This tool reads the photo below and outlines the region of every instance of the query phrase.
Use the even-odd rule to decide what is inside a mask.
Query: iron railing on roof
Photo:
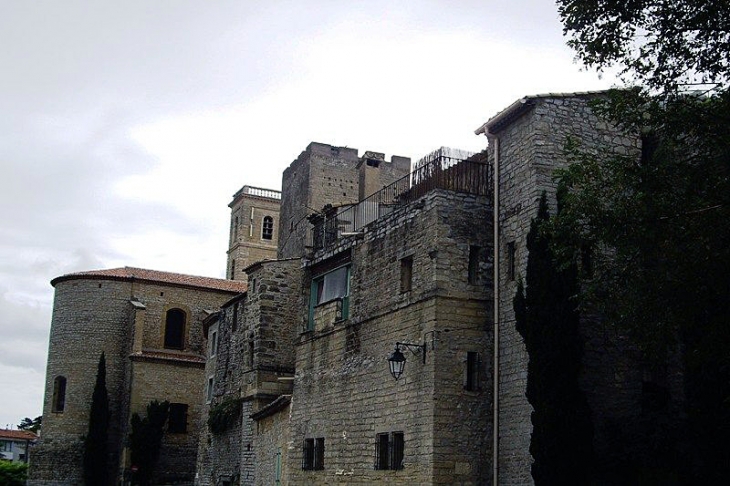
[[[435,189],[441,189],[470,194],[487,196],[491,194],[491,178],[490,167],[483,154],[477,154],[466,159],[444,155],[444,150],[440,149],[421,160],[414,171],[356,204],[338,207],[327,207],[323,212],[311,216],[310,221],[313,225],[313,248],[317,250],[331,246],[341,237],[355,234],[378,219],[392,212],[397,208],[413,202]]]

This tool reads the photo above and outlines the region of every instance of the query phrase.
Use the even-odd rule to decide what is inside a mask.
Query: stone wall
[[[638,139],[624,134],[598,118],[587,104],[592,95],[535,98],[530,101],[535,106],[495,134],[499,139],[500,180],[499,236],[500,240],[500,284],[499,305],[500,309],[499,432],[500,443],[499,452],[500,485],[532,485],[530,466],[532,461],[529,451],[531,432],[530,414],[532,410],[525,396],[527,356],[521,336],[515,329],[512,303],[519,279],[524,279],[527,258],[526,239],[531,220],[536,215],[538,202],[543,191],[547,192],[551,210],[555,210],[554,196],[556,187],[553,177],[554,169],[568,164],[564,150],[568,136],[577,141],[587,150],[594,150],[601,146],[610,147],[618,153],[627,154],[638,149]],[[508,275],[509,244],[515,247],[515,279]],[[489,159],[494,160],[494,146]]]
[[[107,376],[107,388],[110,398],[111,423],[109,432],[110,444],[110,464],[118,464],[125,419],[121,397],[125,394],[127,384],[125,378],[132,331],[130,322],[131,306],[129,302],[130,288],[127,282],[86,280],[70,280],[56,284],[53,314],[50,336],[43,413],[43,434],[38,444],[31,452],[30,484],[78,484],[82,482],[83,437],[87,434],[91,401],[100,354],[105,353]],[[52,412],[53,381],[59,375],[67,378],[66,401],[63,412]]]
[[[218,338],[217,354],[208,358],[207,376],[215,378],[212,401],[204,407],[206,414],[202,419],[205,424],[209,409],[225,400],[240,399],[243,404],[240,418],[236,426],[222,433],[215,434],[205,428],[200,447],[197,485],[213,484],[221,478],[239,478],[241,484],[254,484],[257,465],[254,459],[258,453],[253,434],[256,425],[250,415],[283,394],[290,394],[295,361],[294,340],[299,335],[295,323],[301,309],[301,289],[302,273],[300,259],[261,262],[248,268],[248,291],[226,303],[222,308],[215,328]],[[210,340],[213,328],[207,333]]]
[[[138,280],[79,277],[57,281],[49,347],[46,389],[44,399],[44,431],[39,444],[32,452],[29,484],[76,484],[81,482],[83,438],[86,434],[92,393],[100,354],[105,351],[107,370],[107,388],[110,400],[111,421],[109,432],[109,470],[124,472],[123,445],[128,433],[130,413],[143,411],[151,399],[189,404],[188,417],[188,434],[167,438],[161,464],[171,458],[170,467],[177,470],[187,469],[185,475],[190,481],[196,453],[203,372],[203,351],[202,320],[210,309],[216,309],[234,294],[229,292],[143,282]],[[163,349],[165,315],[170,308],[182,308],[187,314],[183,351]],[[67,377],[66,405],[63,412],[52,412],[53,380],[59,375]]]
[[[491,406],[488,358],[479,365],[479,385],[475,391],[464,391],[466,352],[478,352],[482,357],[490,355],[490,218],[486,199],[443,191],[434,191],[421,200],[392,213],[366,229],[364,236],[345,239],[338,248],[316,255],[309,268],[309,278],[316,277],[339,254],[350,252],[350,317],[317,331],[303,332],[298,348],[291,417],[291,445],[287,474],[291,483],[350,484],[390,481],[399,484],[484,484],[488,479],[490,459],[489,412]],[[400,470],[374,470],[377,433],[404,432],[404,468]],[[408,360],[404,375],[396,382],[390,375],[386,358],[392,353],[396,342],[427,343],[426,361],[403,348]],[[303,445],[306,438],[325,438],[324,470],[301,470]],[[469,283],[469,246],[479,247],[479,275]],[[401,290],[401,259],[412,260],[411,290]],[[301,330],[306,328],[306,316],[301,317]],[[310,292],[306,279],[303,294]]]
[[[289,467],[288,459],[293,445],[290,439],[290,408],[288,405],[279,411],[256,420],[254,424],[255,430],[254,440],[256,445],[255,450],[255,482],[241,484],[254,484],[264,486],[289,484],[285,472]]]

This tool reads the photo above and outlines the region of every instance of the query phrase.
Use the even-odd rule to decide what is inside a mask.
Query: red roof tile
[[[0,429],[0,439],[21,440],[35,440],[39,437],[35,433],[23,430],[16,430]]]
[[[139,280],[143,281],[217,290],[235,293],[241,293],[246,291],[247,285],[246,281],[231,280],[189,275],[130,267],[122,267],[113,269],[86,271],[68,274],[55,278],[50,282],[53,286],[62,281],[87,278],[92,279]]]

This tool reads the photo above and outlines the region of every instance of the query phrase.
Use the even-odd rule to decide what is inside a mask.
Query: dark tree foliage
[[[661,362],[672,349],[682,352],[685,387],[683,398],[687,419],[685,452],[679,458],[683,484],[725,484],[730,473],[730,324],[730,120],[730,3],[725,0],[678,0],[671,2],[656,0],[557,0],[568,41],[584,64],[601,69],[617,64],[637,88],[613,93],[596,107],[598,112],[630,133],[642,134],[642,154],[621,156],[610,152],[588,153],[575,146],[568,149],[576,163],[560,174],[560,182],[567,190],[566,207],[554,222],[555,252],[568,263],[586,243],[594,249],[594,275],[582,286],[582,300],[601,310],[606,317],[629,332],[649,358]],[[714,83],[713,88],[701,93],[689,91],[685,83]]]
[[[164,432],[164,427],[169,415],[169,401],[159,402],[155,400],[149,403],[146,410],[146,417],[142,418],[136,413],[132,414],[131,425],[131,432],[129,440],[133,473],[133,483],[145,486],[151,484],[155,467],[159,458]]]
[[[520,280],[514,303],[517,330],[524,340],[528,354],[527,397],[534,410],[531,417],[533,429],[529,451],[533,457],[532,474],[536,486],[553,485],[584,485],[589,483],[592,460],[592,441],[593,433],[589,407],[578,383],[582,354],[582,343],[579,331],[579,317],[576,301],[577,288],[576,269],[573,264],[558,269],[549,244],[550,236],[544,229],[549,217],[545,193],[540,201],[537,218],[533,220],[527,240],[528,258],[526,276],[526,292]]]
[[[568,44],[577,52],[577,57],[587,66],[601,69],[618,64],[628,78],[656,92],[674,93],[687,83],[718,83],[722,89],[727,87],[730,64],[730,4],[725,0],[557,0],[559,13],[562,20],[564,33],[569,39]]]
[[[679,465],[686,484],[723,484],[730,473],[730,352],[730,197],[730,96],[726,93],[709,97],[690,97],[658,101],[637,91],[616,93],[598,109],[618,121],[628,130],[643,132],[642,154],[619,156],[608,151],[591,155],[575,147],[568,147],[575,163],[559,174],[561,185],[567,189],[565,208],[553,222],[557,253],[568,263],[586,242],[594,249],[593,278],[585,280],[581,297],[630,334],[651,362],[662,363],[674,348],[680,350],[684,360],[685,400],[688,421],[686,450]]]
[[[25,430],[36,433],[40,430],[42,423],[42,416],[39,416],[34,419],[28,418],[30,417],[26,417],[16,426],[20,430]]]
[[[85,439],[84,446],[83,466],[85,485],[107,485],[109,481],[108,473],[109,469],[107,453],[108,449],[108,430],[110,418],[109,402],[106,384],[106,374],[105,355],[103,352],[99,359],[95,386],[93,392],[90,412],[88,433]]]
[[[18,463],[0,460],[0,485],[5,486],[25,486],[27,478],[28,465],[23,463]]]

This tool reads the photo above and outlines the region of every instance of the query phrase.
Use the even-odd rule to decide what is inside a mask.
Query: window
[[[67,379],[62,376],[57,376],[54,381],[53,393],[52,402],[52,412],[63,412],[65,408],[66,389]]]
[[[349,312],[349,292],[350,266],[347,265],[331,271],[312,280],[310,295],[309,324],[308,330],[314,329],[314,308],[319,305],[336,300],[342,300],[342,319],[347,319]]]
[[[231,280],[235,279],[235,272],[236,260],[234,259],[233,258],[231,262],[230,273],[230,278]]]
[[[218,340],[218,335],[217,331],[212,331],[210,335],[211,335],[210,342],[210,355],[211,357],[215,356],[217,352]]]
[[[380,470],[398,470],[403,469],[404,449],[404,436],[403,432],[393,432],[391,433],[381,433],[376,436],[376,450],[375,469]]]
[[[302,470],[324,470],[324,438],[309,438],[304,440]]]
[[[468,391],[479,391],[479,374],[481,359],[478,352],[467,352],[466,365],[466,374],[464,388]]]
[[[479,259],[480,247],[476,246],[469,246],[468,276],[468,284],[477,284],[479,275]]]
[[[238,235],[239,219],[236,215],[235,219],[234,228],[234,239],[237,239]]]
[[[507,276],[510,281],[514,281],[516,272],[515,271],[515,263],[516,249],[515,242],[508,242],[507,245]]]
[[[0,440],[0,452],[10,452],[12,449],[12,441]]]
[[[210,376],[208,379],[207,389],[206,394],[206,400],[208,403],[212,400],[213,396],[214,382],[214,377]]]
[[[188,405],[179,403],[171,403],[169,408],[168,427],[168,432],[173,433],[187,433],[187,419]]]
[[[182,350],[184,347],[184,334],[186,317],[185,312],[180,309],[171,309],[167,311],[164,340],[164,347],[170,349],[177,349]]]
[[[401,258],[400,278],[400,289],[401,293],[409,292],[412,288],[413,259],[414,257],[410,256],[402,259]]]
[[[268,240],[272,240],[273,236],[273,217],[267,216],[263,218],[262,229],[262,239]]]

